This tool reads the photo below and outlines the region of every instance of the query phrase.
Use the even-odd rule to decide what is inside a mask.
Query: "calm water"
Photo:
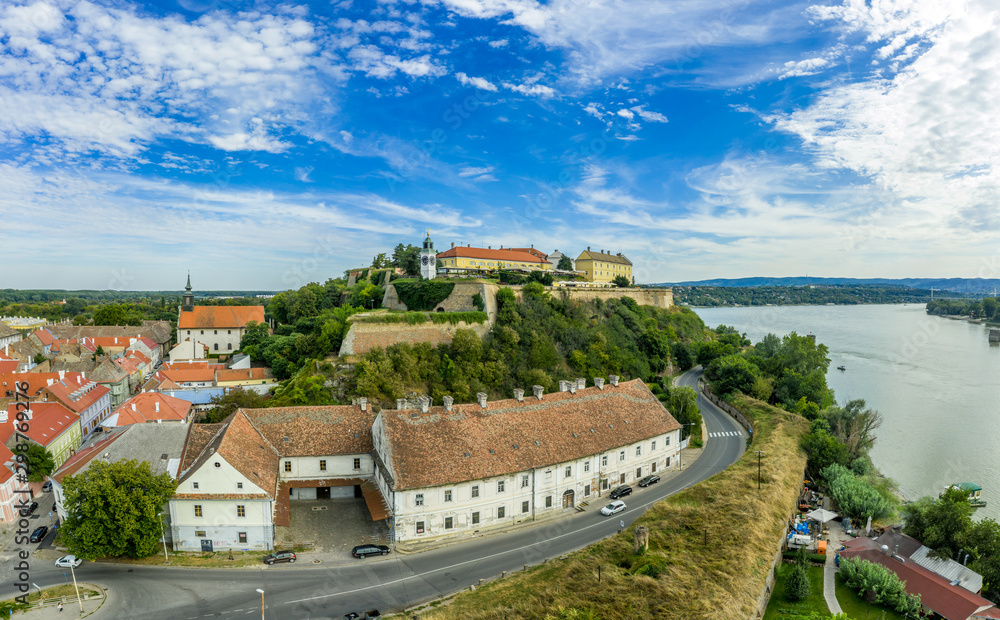
[[[829,348],[830,368],[827,379],[839,403],[861,397],[884,417],[871,456],[878,469],[898,482],[902,492],[911,499],[940,492],[948,483],[969,481],[981,484],[988,507],[977,510],[976,517],[1000,517],[1000,347],[988,343],[986,326],[926,315],[923,304],[902,305],[800,306],[696,309],[697,313],[712,329],[720,324],[733,325],[756,343],[769,332],[779,335],[794,331],[800,334],[812,333]],[[842,364],[846,371],[835,369]]]

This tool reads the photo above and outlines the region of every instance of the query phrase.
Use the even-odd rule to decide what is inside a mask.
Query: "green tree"
[[[681,439],[693,434],[697,437],[701,437],[700,425],[702,420],[697,402],[697,393],[692,387],[672,387],[664,389],[666,396],[661,398],[664,405],[675,419],[682,424]],[[693,422],[694,426],[687,426]]]
[[[962,538],[963,549],[969,552],[973,558],[970,567],[982,575],[984,586],[983,596],[991,600],[997,600],[997,594],[1000,594],[1000,524],[991,518],[986,518],[980,521],[975,522]]]
[[[800,548],[796,556],[796,560],[789,573],[786,579],[785,586],[785,598],[789,601],[794,602],[806,599],[811,595],[811,585],[809,581],[804,549]]]
[[[811,425],[810,433],[803,437],[800,444],[807,456],[809,470],[818,475],[831,465],[836,464],[845,466],[850,462],[846,449],[830,432],[829,422],[821,418],[813,421]]]
[[[632,282],[625,276],[620,274],[615,276],[612,282],[615,286],[623,288],[627,288],[632,286]]]
[[[94,313],[94,325],[103,326],[136,326],[141,325],[142,319],[142,315],[138,312],[134,310],[131,304],[121,304],[113,303],[104,305],[97,309]]]
[[[371,269],[380,269],[385,268],[390,266],[390,262],[387,257],[386,253],[380,253],[374,257],[372,262]]]
[[[250,355],[252,359],[255,357],[254,353],[257,352],[262,345],[266,346],[270,336],[267,323],[259,323],[256,321],[249,321],[240,342],[240,350],[244,353]]]
[[[90,560],[102,557],[145,557],[157,552],[162,530],[161,513],[178,486],[168,473],[156,475],[152,472],[149,463],[132,460],[109,462],[94,460],[85,471],[77,475],[68,476],[63,480],[64,502],[68,515],[60,531],[62,539],[71,552],[79,557]]]
[[[854,519],[862,520],[869,517],[876,521],[885,518],[893,514],[898,504],[898,500],[885,490],[875,486],[865,479],[857,476],[849,469],[839,464],[832,464],[823,470],[821,474],[825,480],[831,496],[836,502],[842,512]]]
[[[420,248],[413,245],[408,245],[398,244],[393,251],[391,265],[394,267],[403,269],[407,275],[411,275],[415,276],[420,274],[420,267],[419,258]]]
[[[705,370],[705,377],[711,381],[714,390],[721,396],[726,396],[738,392],[750,395],[759,376],[758,368],[741,355],[728,355],[714,359]]]
[[[866,407],[864,399],[855,399],[850,401],[843,407],[832,406],[820,412],[830,425],[831,432],[845,447],[851,460],[866,456],[874,444],[876,437],[873,432],[881,426],[882,419],[878,411]]]
[[[967,493],[961,489],[951,488],[944,492],[940,498],[936,500],[926,497],[904,506],[902,511],[906,523],[904,533],[923,542],[926,546],[953,560],[972,526],[971,518],[973,510],[969,502]]]
[[[55,465],[53,456],[45,447],[35,443],[29,443],[26,454],[28,459],[29,473],[28,479],[32,482],[41,482],[44,478],[52,473]]]
[[[212,396],[210,401],[213,406],[199,421],[203,423],[215,423],[220,422],[239,409],[250,409],[266,407],[268,399],[256,391],[239,388],[234,388],[225,394]]]
[[[572,259],[566,255],[562,255],[557,264],[556,269],[560,270],[569,271],[573,270]]]

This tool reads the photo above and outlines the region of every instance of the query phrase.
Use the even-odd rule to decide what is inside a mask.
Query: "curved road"
[[[455,592],[489,578],[571,552],[617,532],[620,519],[630,525],[650,504],[724,470],[744,452],[746,435],[740,426],[699,394],[697,399],[710,438],[700,458],[673,478],[632,494],[627,511],[609,518],[598,514],[599,502],[591,503],[591,510],[541,525],[412,555],[392,555],[383,559],[357,560],[334,566],[283,565],[268,567],[261,565],[245,570],[220,570],[86,563],[77,573],[78,580],[99,584],[109,589],[108,601],[94,618],[137,618],[176,619],[256,617],[262,604],[256,588],[264,589],[267,618],[296,619],[342,618],[346,612],[377,608],[384,612],[405,609]],[[65,571],[37,558],[33,560],[29,580],[42,588],[67,582]],[[695,369],[677,378],[676,385],[695,387],[702,371]],[[6,584],[2,598],[12,596],[13,574]]]

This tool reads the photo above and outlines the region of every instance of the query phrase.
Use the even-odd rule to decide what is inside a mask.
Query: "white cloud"
[[[646,106],[636,106],[630,109],[640,116],[640,118],[648,122],[667,123],[668,121],[666,116],[658,112],[648,111],[643,108]]]
[[[502,82],[504,88],[526,95],[535,96],[539,96],[543,98],[550,98],[556,96],[556,92],[553,88],[539,84],[516,84],[508,82]]]
[[[634,118],[635,114],[631,110],[622,108],[624,109],[620,109],[616,112],[617,116],[631,120]]]
[[[819,57],[820,58],[811,58],[800,61],[789,61],[784,64],[779,80],[795,77],[815,75],[821,69],[826,67],[829,63],[828,59]]]
[[[509,40],[505,38],[504,39],[494,40],[489,42],[488,44],[491,48],[498,49],[508,46]]]
[[[484,78],[480,77],[471,77],[466,75],[465,73],[460,72],[455,74],[456,78],[464,85],[469,85],[479,89],[493,92],[497,92],[497,87]]]

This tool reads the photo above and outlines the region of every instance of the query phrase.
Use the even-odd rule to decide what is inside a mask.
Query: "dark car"
[[[42,541],[45,537],[47,533],[49,528],[46,526],[40,526],[34,530],[30,536],[30,543],[38,543]]]
[[[37,509],[39,504],[33,501],[28,504],[24,505],[20,510],[22,516],[26,516],[31,514]]]
[[[350,612],[344,616],[345,620],[364,620],[373,619],[381,617],[380,613],[377,609],[373,609],[359,614],[358,612]]]
[[[361,545],[357,546],[352,549],[352,556],[359,558],[364,558],[370,555],[387,555],[390,551],[390,547],[383,545],[367,544],[369,545]]]
[[[638,487],[647,487],[660,481],[660,477],[657,475],[647,475],[638,482]]]
[[[296,559],[296,554],[291,551],[276,551],[263,558],[264,563],[270,565],[274,564],[276,562],[285,562],[294,563]]]
[[[611,500],[612,499],[617,499],[631,494],[633,490],[630,486],[626,485],[621,485],[612,490],[609,496]]]

